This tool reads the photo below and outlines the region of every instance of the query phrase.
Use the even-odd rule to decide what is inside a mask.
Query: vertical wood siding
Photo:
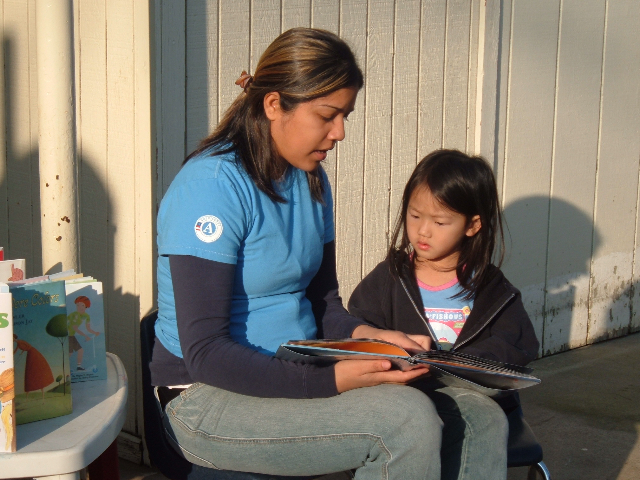
[[[635,1],[616,2],[567,0],[537,3],[515,0],[504,3],[498,88],[499,102],[496,162],[511,239],[511,254],[505,269],[507,274],[522,290],[526,305],[542,341],[541,353],[545,355],[635,331],[639,329],[637,292],[638,172],[640,153],[640,7]]]

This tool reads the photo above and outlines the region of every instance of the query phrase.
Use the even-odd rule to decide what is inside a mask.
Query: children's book
[[[429,365],[429,378],[435,386],[442,385],[469,388],[495,398],[516,390],[540,383],[539,379],[531,375],[532,369],[489,360],[457,352],[437,350],[422,352],[412,355],[399,346],[379,340],[365,339],[342,339],[338,340],[313,340],[291,341],[280,346],[275,356],[287,360],[311,363],[326,363],[333,361],[352,359],[385,359],[391,361],[395,368],[409,370],[423,364]]]
[[[5,452],[14,452],[16,449],[16,420],[14,400],[14,392],[13,343],[13,327],[11,294],[8,286],[4,283],[0,283],[0,453]]]
[[[26,276],[25,273],[26,263],[25,259],[18,259],[14,260],[6,260],[0,261],[0,282],[4,283],[24,280]]]
[[[44,281],[44,282],[10,286],[13,310],[13,342],[15,385],[15,404],[17,425],[72,413],[67,313],[64,281]]]
[[[71,376],[71,382],[79,382],[93,380],[102,380],[107,378],[103,293],[102,283],[91,279],[80,282],[73,279],[66,281],[66,296]]]

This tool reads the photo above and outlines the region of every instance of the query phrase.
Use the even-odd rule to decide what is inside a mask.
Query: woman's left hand
[[[424,335],[406,334],[402,332],[393,330],[384,330],[366,325],[360,325],[352,332],[352,338],[366,338],[382,340],[399,346],[405,349],[408,353],[413,354],[431,349],[431,337]]]

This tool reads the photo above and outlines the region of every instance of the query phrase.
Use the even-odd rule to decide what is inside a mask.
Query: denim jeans
[[[166,405],[164,421],[169,438],[174,440],[189,461],[212,468],[282,475],[317,475],[356,469],[356,479],[379,480],[434,480],[442,478],[477,480],[498,480],[506,478],[506,418],[494,402],[479,394],[460,389],[443,389],[425,394],[413,387],[388,385],[357,389],[329,398],[303,400],[244,396],[203,384],[194,384]],[[441,450],[446,459],[441,474]]]

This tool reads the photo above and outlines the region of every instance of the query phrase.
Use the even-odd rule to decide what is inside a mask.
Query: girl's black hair
[[[419,188],[426,188],[443,207],[454,212],[464,215],[469,222],[475,214],[480,216],[481,228],[474,236],[463,238],[459,259],[455,269],[462,291],[457,295],[469,299],[492,278],[489,267],[496,249],[497,265],[500,266],[504,257],[504,236],[502,224],[502,217],[495,178],[492,169],[485,159],[479,156],[470,156],[459,151],[442,149],[434,151],[422,159],[416,167],[408,181],[403,193],[401,209],[392,237],[388,257],[394,266],[396,272],[401,271],[401,267],[408,259],[415,270],[415,257],[406,229],[406,218],[409,202],[414,191]]]
[[[273,182],[281,178],[288,168],[288,164],[278,153],[270,132],[270,122],[266,116],[263,103],[264,97],[271,92],[278,92],[280,96],[280,106],[283,111],[290,112],[299,104],[323,97],[343,88],[352,88],[359,90],[363,84],[363,75],[349,46],[335,34],[324,30],[308,28],[293,28],[281,34],[268,47],[259,60],[251,82],[226,111],[216,129],[185,159],[184,163],[206,151],[225,153],[237,150],[237,157],[258,188],[276,202],[286,202],[277,192]],[[318,202],[323,202],[323,186],[317,169],[306,174],[312,197]]]

